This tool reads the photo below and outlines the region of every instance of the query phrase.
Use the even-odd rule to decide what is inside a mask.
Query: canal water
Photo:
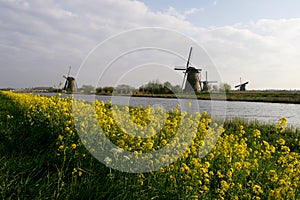
[[[271,103],[259,102],[226,101],[219,101],[187,99],[156,98],[138,97],[112,96],[90,95],[76,94],[74,98],[84,100],[91,102],[96,99],[106,102],[109,100],[114,104],[128,105],[136,107],[139,106],[145,107],[148,105],[155,107],[159,106],[167,111],[176,108],[180,104],[181,111],[198,112],[202,113],[202,112],[206,111],[210,113],[214,116],[225,118],[232,118],[239,117],[244,118],[248,120],[256,120],[267,123],[275,123],[283,116],[287,118],[288,124],[296,127],[300,127],[300,104]],[[45,93],[44,95],[54,95]]]

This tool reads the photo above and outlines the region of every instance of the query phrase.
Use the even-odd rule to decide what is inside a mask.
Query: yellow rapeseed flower
[[[13,116],[11,115],[7,115],[7,119],[10,120],[8,119],[13,119]]]
[[[63,140],[63,136],[61,135],[59,135],[58,138],[59,141],[62,141]]]
[[[82,174],[82,171],[78,171],[79,178],[81,175],[82,177],[83,172]]]
[[[254,135],[254,137],[259,138],[260,138],[261,134],[260,130],[256,129],[255,129],[253,133]]]
[[[263,193],[263,191],[261,187],[262,186],[256,185],[254,185],[252,189],[255,194],[258,195]]]
[[[223,191],[227,191],[230,187],[230,185],[224,180],[222,180],[221,183],[221,188]]]

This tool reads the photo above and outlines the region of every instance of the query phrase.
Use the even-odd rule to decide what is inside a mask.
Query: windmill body
[[[186,74],[187,72],[187,83],[186,83],[183,91],[186,92],[200,92],[201,90],[199,75],[199,73],[198,69],[197,69],[193,67],[188,67]]]
[[[246,85],[250,82],[244,82],[243,84],[240,77],[240,84],[235,86],[235,88],[240,88],[237,90],[242,91],[246,91]]]
[[[68,74],[66,77],[65,75],[63,76],[66,80],[65,84],[63,88],[63,90],[64,90],[68,93],[73,93],[77,91],[76,83],[75,82],[75,78],[71,76],[70,75],[71,65],[69,68]]]
[[[71,76],[66,77],[64,76],[66,80],[63,90],[64,90],[68,93],[71,93],[76,92],[75,79],[74,77],[69,77]]]
[[[205,81],[200,81],[202,84],[202,91],[207,92],[209,89],[209,83],[217,83],[217,81],[208,81],[208,75],[206,70],[206,77]]]

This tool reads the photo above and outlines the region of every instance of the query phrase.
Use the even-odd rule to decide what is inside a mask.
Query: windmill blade
[[[75,88],[77,92],[78,86],[76,81],[75,84],[76,88]]]
[[[186,69],[188,69],[190,62],[191,55],[192,51],[192,47],[190,47],[189,55],[188,58],[186,66]]]
[[[66,90],[67,85],[68,81],[67,79],[63,88],[63,90]]]
[[[69,77],[71,69],[71,66],[69,66],[69,68],[68,72],[67,77]]]
[[[182,84],[182,92],[184,89],[185,84],[186,80],[185,82],[186,76],[187,73],[184,73],[184,76]]]
[[[187,69],[183,68],[175,67],[174,70],[185,70]]]

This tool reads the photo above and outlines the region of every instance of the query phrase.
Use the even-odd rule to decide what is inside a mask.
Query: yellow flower
[[[13,116],[11,115],[7,115],[7,119],[13,119]]]
[[[76,167],[75,169],[74,167],[73,170],[72,175],[74,175],[77,171]]]
[[[262,187],[258,185],[254,185],[252,189],[253,189],[253,192],[257,195],[264,193],[263,192],[262,188],[260,188]]]
[[[221,183],[221,187],[223,191],[227,191],[228,190],[230,186],[226,181],[222,180]]]
[[[261,134],[260,130],[256,129],[254,131],[254,137],[259,138],[260,138]]]
[[[64,150],[65,146],[64,148],[64,145],[60,145],[59,148],[59,150]]]
[[[277,174],[275,170],[270,170],[267,174],[269,181],[270,179],[273,183],[274,182],[278,180],[278,178]]]
[[[284,133],[282,132],[284,131],[287,124],[287,119],[285,117],[281,117],[276,124],[276,128],[280,133]]]
[[[147,149],[151,150],[153,146],[153,142],[149,141],[146,143],[146,145]]]
[[[164,139],[161,141],[162,145],[166,145],[167,143],[168,142]]]
[[[70,131],[70,127],[66,126],[68,127],[65,127],[66,132],[67,131]]]
[[[191,186],[187,186],[186,189],[190,191],[194,190],[193,189],[193,187]]]
[[[76,149],[77,145],[73,143],[72,146],[71,144],[72,149]]]
[[[81,176],[82,176],[83,172],[82,174],[82,171],[78,171],[78,175]]]
[[[59,135],[58,138],[59,141],[62,141],[63,137],[62,135]]]
[[[234,165],[235,169],[240,170],[242,169],[242,164],[239,162],[235,162]]]
[[[210,167],[210,163],[206,161],[204,164],[205,167],[208,168]]]
[[[282,138],[281,138],[275,142],[277,142],[277,143],[283,146],[284,144],[285,146],[285,140]]]

